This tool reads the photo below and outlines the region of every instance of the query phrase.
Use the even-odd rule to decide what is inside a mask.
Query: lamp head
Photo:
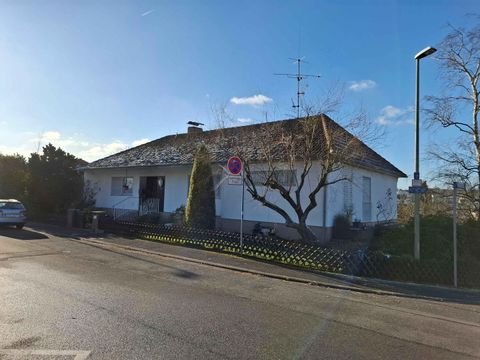
[[[432,54],[436,52],[438,50],[432,47],[427,47],[415,55],[415,59],[418,60],[419,60]]]

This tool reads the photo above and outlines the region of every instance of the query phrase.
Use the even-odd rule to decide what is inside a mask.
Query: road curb
[[[247,268],[224,264],[177,255],[125,245],[116,244],[111,242],[107,242],[96,239],[72,239],[71,241],[79,242],[83,244],[115,252],[114,250],[117,249],[157,256],[218,268],[270,278],[320,287],[369,294],[385,296],[392,296],[404,298],[419,299],[434,301],[442,301],[442,298],[411,294],[406,294],[382,290],[377,290],[344,285],[331,284],[331,283],[290,276],[255,270]]]

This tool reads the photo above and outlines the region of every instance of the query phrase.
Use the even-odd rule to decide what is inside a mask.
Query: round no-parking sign
[[[242,169],[242,162],[240,158],[236,156],[230,157],[227,163],[227,167],[231,174],[234,175],[238,175],[241,173]]]

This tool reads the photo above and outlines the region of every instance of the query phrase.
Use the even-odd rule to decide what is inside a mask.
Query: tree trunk
[[[315,242],[317,239],[315,235],[306,224],[305,220],[301,221],[300,220],[298,224],[297,223],[293,223],[289,225],[287,223],[287,227],[290,227],[295,229],[298,233],[303,241],[308,242]]]

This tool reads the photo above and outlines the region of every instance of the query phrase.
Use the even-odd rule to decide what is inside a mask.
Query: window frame
[[[273,172],[277,182],[281,185],[286,188],[290,188],[298,186],[297,173],[297,169],[277,169],[272,171]],[[266,186],[258,174],[263,174],[264,181],[268,175],[272,172],[268,170],[254,170],[250,172],[250,174],[252,179],[255,186]],[[280,180],[276,174],[281,174],[286,177]],[[291,175],[283,175],[289,173]],[[289,180],[288,182],[283,180]]]
[[[372,192],[371,194],[372,188],[372,178],[367,176],[362,176],[362,219],[365,223],[366,222],[372,221]],[[368,188],[366,188],[367,182],[368,184]]]
[[[113,196],[132,196],[133,194],[133,188],[134,178],[130,176],[112,176],[111,178],[111,182],[110,195]]]

